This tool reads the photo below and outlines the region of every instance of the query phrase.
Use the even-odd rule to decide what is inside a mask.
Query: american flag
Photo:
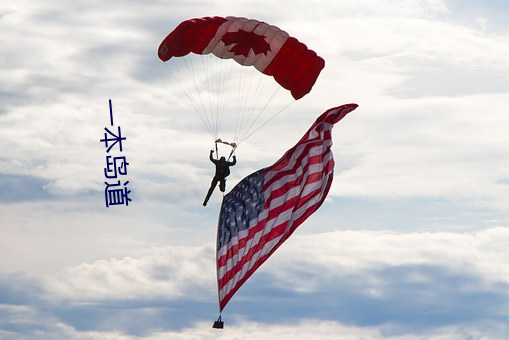
[[[326,197],[332,182],[334,162],[331,149],[332,143],[331,136],[332,126],[356,108],[357,104],[348,104],[325,111],[316,121],[296,145],[288,151],[273,165],[255,172],[242,180],[223,198],[218,225],[217,246],[217,266],[219,306],[221,312],[234,294],[246,281],[296,229],[301,224],[320,207]]]

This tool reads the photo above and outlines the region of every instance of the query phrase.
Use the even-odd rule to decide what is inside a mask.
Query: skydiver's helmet
[[[223,155],[220,159],[220,161],[225,162],[226,162],[226,159]]]

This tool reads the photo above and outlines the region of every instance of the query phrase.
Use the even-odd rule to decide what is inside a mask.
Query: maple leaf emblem
[[[266,56],[268,51],[270,51],[270,44],[265,40],[264,36],[259,35],[253,32],[249,32],[240,30],[236,32],[228,32],[223,36],[222,40],[226,46],[234,45],[228,50],[237,55],[244,55],[246,58],[251,50],[257,55],[262,53]]]

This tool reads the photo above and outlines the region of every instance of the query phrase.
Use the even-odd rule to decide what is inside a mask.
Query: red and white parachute
[[[175,83],[177,84],[215,140],[222,138],[238,144],[243,141],[290,104],[310,92],[325,64],[323,59],[296,39],[277,27],[257,20],[231,16],[229,17],[209,17],[190,19],[179,24],[161,43],[158,50],[158,57],[166,63]],[[290,91],[291,97],[285,93],[278,94],[280,87]],[[229,136],[223,136],[223,128],[228,132]],[[238,67],[239,64],[253,67]]]

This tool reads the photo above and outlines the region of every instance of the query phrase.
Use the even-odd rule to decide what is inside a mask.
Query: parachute
[[[303,43],[277,27],[261,21],[239,17],[215,17],[193,18],[182,22],[164,38],[158,49],[158,56],[165,64],[173,79],[172,89],[179,87],[182,95],[174,97],[175,105],[181,105],[182,98],[186,98],[215,142],[217,155],[218,144],[230,146],[233,150],[290,105],[310,92],[325,64],[324,60]],[[220,313],[239,288],[250,276],[293,232],[302,222],[320,206],[327,193],[332,177],[333,160],[330,150],[330,130],[333,124],[357,106],[339,107],[328,112],[334,119],[324,115],[310,130],[319,134],[321,138],[307,137],[273,166],[259,171],[243,180],[223,199],[218,226],[217,260]],[[293,156],[298,155],[299,161],[312,158],[316,164],[309,168],[303,163],[293,164]],[[281,182],[292,176],[293,190],[287,190]],[[255,205],[249,206],[249,195],[256,195]],[[222,329],[221,315],[213,327]],[[294,174],[294,170],[300,170],[302,176]],[[256,228],[249,229],[251,222]],[[271,201],[280,205],[273,207]],[[322,157],[327,161],[322,164]]]
[[[279,28],[261,21],[239,17],[216,17],[193,18],[180,23],[161,43],[158,50],[158,56],[166,65],[172,76],[211,135],[214,141],[219,140],[237,146],[296,100],[301,98],[310,92],[325,64],[324,60],[298,40]],[[291,96],[285,93],[279,94],[281,88],[286,89]],[[228,136],[223,135],[222,129],[227,130]]]

